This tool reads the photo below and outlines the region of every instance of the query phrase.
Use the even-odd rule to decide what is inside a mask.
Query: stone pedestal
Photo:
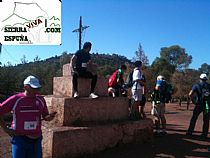
[[[148,119],[136,121],[128,121],[128,99],[124,97],[113,98],[111,97],[107,97],[107,80],[103,77],[99,77],[98,80],[95,91],[100,97],[97,99],[92,99],[88,97],[90,89],[90,79],[79,79],[78,89],[80,97],[78,99],[74,99],[71,97],[73,93],[72,82],[72,78],[68,64],[63,66],[63,77],[54,77],[53,87],[53,95],[45,97],[49,110],[57,112],[55,119],[52,122],[43,122],[43,158],[52,158],[76,157],[87,154],[93,153],[116,146],[118,144],[123,144],[135,142],[143,142],[152,140],[153,123],[151,119]]]
[[[120,144],[124,144],[136,142],[142,143],[144,142],[151,141],[152,137],[152,126],[153,124],[151,119],[145,119],[147,120],[133,121],[126,121],[119,123],[98,126],[80,127],[55,127],[46,129],[44,134],[48,137],[46,139],[45,136],[43,142],[44,146],[43,151],[45,151],[43,156],[46,158],[62,158],[68,157],[68,158],[81,156],[87,154],[98,152],[115,146]]]
[[[72,97],[73,95],[73,90],[72,77],[70,71],[69,64],[67,64],[63,66],[63,77],[54,77],[53,82],[53,95],[58,96],[62,96]],[[80,97],[85,97],[89,96],[91,88],[91,79],[78,78],[78,92]],[[95,93],[100,96],[107,96],[107,84],[108,80],[104,77],[98,76],[98,79],[95,90]]]
[[[97,124],[106,123],[110,121],[115,121],[126,120],[128,117],[128,99],[124,97],[115,98],[109,97],[101,97],[97,99],[84,98],[78,99],[59,97],[47,96],[49,97],[45,97],[45,99],[48,105],[48,108],[52,111],[57,111],[57,114],[54,120],[49,123],[51,123],[56,125],[57,126],[69,126],[77,124],[75,123],[88,124]]]

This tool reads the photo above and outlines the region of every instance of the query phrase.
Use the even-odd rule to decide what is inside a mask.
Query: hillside
[[[52,87],[53,77],[60,76],[62,76],[62,66],[65,64],[69,63],[70,59],[72,55],[65,52],[60,56],[56,56],[43,60],[41,60],[38,58],[32,62],[22,61],[22,64],[14,65],[16,66],[9,65],[5,65],[1,67],[0,68],[0,94],[1,94],[3,98],[5,98],[17,92],[22,91],[23,85],[22,85],[24,78],[25,78],[29,75],[33,75],[37,76],[40,80],[42,84],[43,88],[41,89],[42,94],[52,94]],[[122,64],[126,63],[126,62],[130,63],[130,61],[126,57],[117,55],[116,54],[110,55],[106,54],[92,53],[91,56],[94,63],[98,64],[98,74],[104,76],[111,74],[116,69]]]

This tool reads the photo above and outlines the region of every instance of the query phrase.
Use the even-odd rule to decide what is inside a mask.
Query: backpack
[[[118,70],[116,70],[109,78],[108,83],[108,87],[112,87],[117,85],[117,80]]]
[[[127,88],[131,88],[132,87],[134,83],[133,78],[133,71],[129,73],[126,83],[126,86]]]
[[[198,87],[198,92],[193,95],[194,96],[194,100],[192,100],[194,104],[204,104],[206,102],[210,103],[210,86],[209,84],[205,84],[203,85],[199,84],[197,85]]]
[[[154,89],[152,93],[151,94],[151,101],[153,101],[157,104],[160,103],[160,91],[155,89]]]
[[[172,85],[165,81],[164,80],[161,84],[160,89],[161,101],[162,99],[165,103],[169,103],[170,99],[171,101],[172,95],[171,97],[172,93]]]

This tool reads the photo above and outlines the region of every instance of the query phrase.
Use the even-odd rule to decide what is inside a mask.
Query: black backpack
[[[133,71],[129,73],[131,74],[129,74],[127,79],[126,82],[126,87],[128,88],[132,88],[132,87],[135,82],[133,80],[133,72]],[[142,80],[146,82],[145,76],[143,74],[142,76]]]
[[[198,89],[197,90],[197,91],[192,94],[192,102],[196,105],[206,104],[205,103],[206,101],[209,105],[210,101],[210,86],[209,84],[205,84],[201,85],[202,84],[197,84]]]
[[[169,103],[171,101],[172,95],[172,85],[165,81],[163,81],[161,87],[160,91],[162,99],[166,102],[164,103]]]
[[[133,71],[129,73],[131,74],[129,74],[126,82],[126,86],[127,88],[131,88],[132,87],[134,83],[133,78],[133,72]]]

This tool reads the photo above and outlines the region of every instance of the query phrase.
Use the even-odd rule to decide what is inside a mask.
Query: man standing
[[[189,96],[190,96],[192,100],[195,105],[195,107],[193,111],[193,116],[192,116],[188,130],[186,134],[190,136],[191,136],[194,130],[197,119],[200,113],[203,112],[203,127],[201,137],[205,139],[207,137],[209,126],[209,113],[210,95],[210,84],[208,83],[207,82],[208,78],[206,74],[201,74],[200,77],[200,83],[197,84],[193,86],[191,91],[189,92]]]
[[[42,137],[41,124],[41,120],[50,121],[54,118],[56,112],[49,114],[45,100],[39,93],[41,86],[38,79],[33,76],[28,76],[24,81],[24,92],[12,96],[5,101],[0,105],[0,125],[6,133],[7,133],[12,137],[11,141],[12,145],[12,158],[42,158],[42,143],[41,145]],[[3,119],[4,114],[8,113],[12,112],[13,117],[13,121],[11,127],[7,127]]]
[[[139,119],[141,118],[139,109],[140,107],[140,103],[142,99],[142,86],[146,85],[145,84],[145,82],[143,81],[141,69],[142,63],[141,61],[136,61],[134,64],[135,68],[134,68],[132,76],[133,82],[133,84],[131,89],[132,93],[132,103],[133,101],[131,108],[131,117],[134,117],[134,119]]]
[[[78,91],[78,77],[84,78],[88,78],[92,79],[91,86],[90,94],[89,97],[92,98],[98,98],[98,97],[95,93],[94,95],[94,91],[97,81],[97,75],[92,72],[91,72],[93,68],[93,64],[91,61],[91,57],[89,52],[90,52],[92,45],[90,42],[85,42],[83,46],[83,49],[79,50],[75,53],[71,59],[70,66],[71,66],[71,70],[73,75],[73,87],[74,93],[73,97],[76,98],[80,97],[79,96]]]
[[[165,97],[166,91],[166,82],[163,76],[159,75],[157,78],[156,85],[154,91],[154,95],[153,97],[155,98],[152,103],[152,109],[151,113],[154,117],[155,125],[155,134],[161,134],[165,135],[167,134],[166,130],[166,126],[165,109],[165,103],[166,95]],[[160,126],[162,123],[162,131],[160,127]]]

